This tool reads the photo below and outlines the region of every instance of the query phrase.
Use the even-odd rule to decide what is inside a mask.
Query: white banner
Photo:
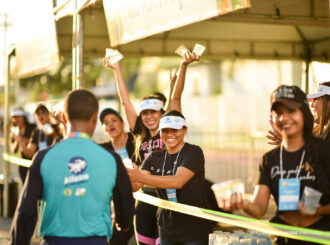
[[[14,26],[14,30],[16,34],[16,38],[15,42],[18,73],[20,78],[30,76],[44,72],[45,72],[50,65],[56,64],[60,61],[59,50],[57,40],[55,22],[53,12],[53,0],[33,0],[29,1],[23,0],[19,0],[15,15]]]
[[[110,36],[111,46],[115,46],[139,39],[162,32],[207,19],[242,8],[251,7],[250,0],[103,0],[104,9],[108,28],[108,32]]]

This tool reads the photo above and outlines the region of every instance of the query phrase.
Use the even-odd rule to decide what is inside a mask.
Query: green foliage
[[[0,93],[0,107],[4,107],[4,90],[1,90]],[[9,98],[9,103],[11,104],[15,103],[15,94],[11,91]]]
[[[139,77],[136,84],[135,83],[134,92],[135,96],[139,97],[137,98],[142,98],[156,91],[158,91],[157,82],[157,75],[154,71],[153,73],[149,73],[143,74],[140,76]]]

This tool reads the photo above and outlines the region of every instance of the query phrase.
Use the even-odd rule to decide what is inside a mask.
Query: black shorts
[[[49,236],[45,237],[41,244],[42,245],[91,245],[89,244],[98,245],[108,245],[106,237],[95,236],[89,237],[56,237]]]

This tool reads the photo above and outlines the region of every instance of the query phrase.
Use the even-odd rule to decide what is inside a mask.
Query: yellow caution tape
[[[178,203],[173,202],[158,198],[139,192],[135,192],[134,197],[135,199],[152,205],[186,214],[210,220],[224,223],[239,227],[258,231],[273,235],[285,237],[300,240],[312,242],[322,244],[330,244],[330,232],[316,230],[273,223],[263,220],[259,220],[237,215],[230,214],[196,207],[184,204]]]
[[[6,153],[4,153],[3,156],[4,160],[11,163],[26,167],[30,167],[32,163],[32,161],[30,160],[25,159],[21,158],[18,157],[12,154]]]
[[[173,202],[158,198],[139,192],[135,192],[133,197],[137,200],[159,207],[202,218],[235,226],[258,231],[273,235],[285,237],[299,240],[312,242],[322,244],[330,244],[330,232],[317,230],[298,227],[274,223],[269,222],[262,220],[254,219],[242,216],[220,212],[212,210],[204,209],[184,204]],[[14,164],[30,168],[32,161],[20,158],[12,154],[4,153],[3,156],[4,160]]]

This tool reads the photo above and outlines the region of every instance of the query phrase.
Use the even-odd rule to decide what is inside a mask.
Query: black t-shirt
[[[289,152],[283,149],[283,178],[296,178],[299,166],[304,149],[305,149],[305,155],[299,175],[300,183],[300,198],[301,198],[305,185],[320,191],[323,193],[320,203],[324,205],[330,203],[329,185],[330,175],[330,155],[326,150],[326,145],[324,141],[319,139],[314,139],[306,148],[305,146],[294,152]],[[279,192],[279,181],[281,177],[280,164],[280,147],[276,147],[276,148],[266,153],[263,157],[259,167],[259,171],[257,180],[257,184],[268,186],[278,206]]]
[[[148,137],[143,140],[140,146],[139,152],[141,157],[141,161],[143,162],[143,160],[147,158],[150,153],[156,150],[158,150],[162,149],[164,145],[160,137],[160,136],[159,132],[158,134],[152,137]]]
[[[136,135],[141,135],[143,130],[145,130],[147,133],[146,137],[143,139],[142,140],[139,151],[140,159],[141,157],[141,162],[143,162],[151,152],[157,150],[162,149],[164,145],[160,137],[160,136],[159,132],[156,136],[151,137],[149,132],[147,128],[143,125],[141,120],[139,116],[136,121],[135,127],[133,133]]]
[[[330,136],[330,132],[329,132],[326,137],[325,140],[325,141],[327,145],[327,147],[329,147],[328,149],[330,149]]]
[[[151,172],[152,175],[162,175],[162,171],[166,175],[172,175],[176,173],[178,167],[184,167],[194,172],[195,174],[182,188],[176,190],[177,202],[199,207],[206,208],[207,204],[205,192],[205,162],[203,153],[200,147],[186,143],[185,144],[180,153],[172,154],[166,154],[166,150],[152,152],[144,162],[141,169]],[[158,213],[158,223],[161,235],[162,238],[173,241],[185,242],[190,241],[197,241],[207,239],[208,234],[211,232],[211,222],[207,220],[169,210],[165,209],[159,208]],[[160,198],[167,200],[166,189],[157,188],[157,193]],[[173,169],[175,160],[178,156],[177,167]],[[165,155],[167,155],[165,164],[164,165]]]
[[[127,141],[125,146],[130,159],[134,162],[135,162],[135,159],[133,160],[134,151],[135,147],[134,142],[134,138],[133,134],[129,132],[130,133],[127,133],[128,136]],[[110,150],[114,151],[114,149],[113,145],[111,141],[105,143],[99,144],[103,147]],[[138,165],[139,165],[139,163],[135,163]]]
[[[39,129],[35,129],[33,132],[32,139],[32,143],[37,145],[37,150],[41,150],[40,147],[44,148],[52,145],[54,140],[53,137],[50,136],[45,134],[43,130]],[[58,137],[60,138],[56,139],[56,142],[60,141],[62,138],[63,137]]]
[[[25,126],[25,130],[23,136],[23,137],[29,139],[31,136],[36,127],[36,125],[34,124],[28,124]],[[20,156],[25,159],[33,159],[31,158],[27,157],[21,150],[20,152]]]

